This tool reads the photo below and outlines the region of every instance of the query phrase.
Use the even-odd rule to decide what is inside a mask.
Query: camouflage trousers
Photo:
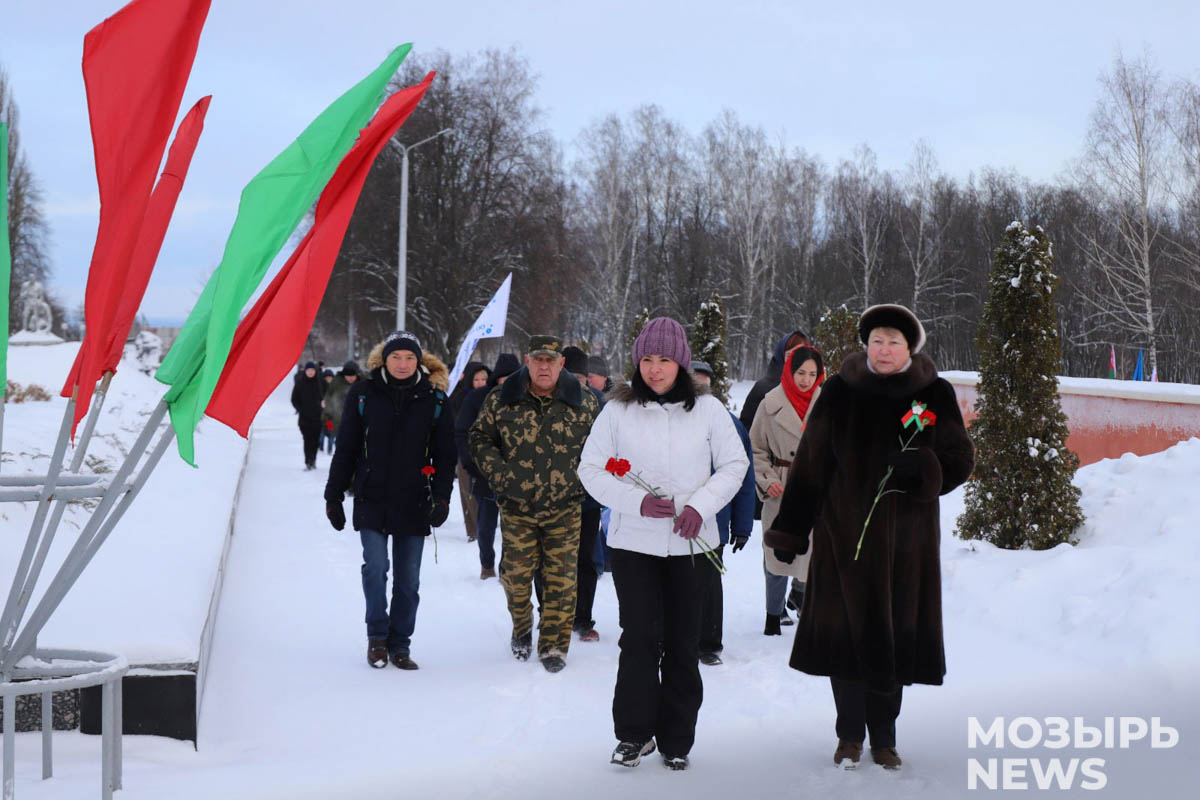
[[[535,573],[541,574],[542,604],[537,651],[539,659],[553,655],[566,656],[570,645],[576,604],[577,565],[581,523],[580,503],[573,503],[567,510],[528,516],[512,513],[506,509],[501,512],[502,552],[500,565],[501,577],[513,623],[513,636],[523,636],[530,633],[533,625],[532,586]]]

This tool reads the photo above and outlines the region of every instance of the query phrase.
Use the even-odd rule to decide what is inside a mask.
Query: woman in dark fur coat
[[[830,678],[837,710],[835,763],[849,770],[857,766],[868,730],[874,762],[896,770],[902,765],[896,749],[895,722],[900,710],[902,687],[915,683],[941,685],[945,671],[941,607],[939,498],[965,482],[974,466],[974,453],[951,384],[939,377],[933,361],[920,353],[926,335],[917,317],[901,305],[869,307],[860,318],[859,330],[867,351],[846,358],[836,376],[827,381],[813,409],[790,472],[778,515],[763,538],[784,562],[812,548],[805,601],[790,660],[793,669]],[[923,423],[903,425],[916,403],[924,406]],[[897,490],[882,496],[871,514],[880,483],[891,467],[885,489]]]

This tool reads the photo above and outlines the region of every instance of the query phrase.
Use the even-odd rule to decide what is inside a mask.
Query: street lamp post
[[[451,128],[445,128],[426,138],[406,147],[392,139],[390,143],[400,151],[402,158],[401,191],[399,218],[398,273],[396,321],[396,330],[405,330],[406,292],[407,221],[408,197],[409,151],[440,136],[453,133]]]

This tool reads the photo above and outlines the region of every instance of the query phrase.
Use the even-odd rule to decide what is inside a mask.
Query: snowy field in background
[[[1200,440],[1187,441],[1161,454],[1100,462],[1077,473],[1088,521],[1079,545],[1042,552],[1006,552],[952,538],[961,490],[942,500],[944,613],[948,668],[946,686],[908,688],[898,726],[898,747],[906,766],[896,775],[868,764],[848,774],[832,767],[834,709],[827,680],[799,674],[786,666],[791,637],[763,637],[764,600],[758,528],[747,550],[727,556],[724,666],[703,669],[705,694],[690,771],[669,773],[654,755],[633,771],[610,766],[612,689],[616,671],[617,609],[610,575],[600,579],[595,609],[600,643],[572,642],[566,671],[550,676],[536,663],[516,663],[508,653],[509,621],[500,584],[479,581],[477,548],[466,541],[457,500],[449,521],[425,547],[421,605],[412,651],[420,671],[372,670],[366,665],[357,536],[328,527],[321,497],[327,456],[314,474],[302,472],[301,444],[284,383],[259,414],[250,454],[200,723],[199,746],[151,737],[125,737],[125,798],[653,798],[964,798],[993,792],[967,789],[968,758],[1104,758],[1105,788],[1038,792],[1027,769],[1030,792],[1054,797],[1191,798],[1200,732],[1200,617],[1195,610],[1200,549],[1191,501],[1200,467]],[[1177,747],[1082,750],[967,748],[967,719],[1063,716],[1100,724],[1105,716],[1157,716],[1181,732]],[[98,791],[100,739],[71,733],[56,737],[56,778],[42,783],[36,733],[18,736],[18,798],[91,797]],[[225,478],[220,446],[200,444],[201,472],[164,473],[163,494],[187,495],[207,481]],[[119,555],[132,573],[156,570],[157,554],[130,550]],[[142,613],[142,603],[125,598],[127,616]],[[108,548],[138,533],[119,528]],[[221,426],[208,422],[205,436],[220,437]],[[750,384],[735,387],[738,404]],[[4,547],[15,530],[5,522]]]

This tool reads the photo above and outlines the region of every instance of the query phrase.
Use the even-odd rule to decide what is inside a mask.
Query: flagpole
[[[22,614],[40,577],[44,564],[69,500],[59,492],[50,520],[46,526],[32,564],[23,579],[23,585],[19,597],[25,599],[18,608],[18,615]],[[114,373],[107,370],[99,387],[79,442],[75,449],[68,471],[72,474],[78,474],[99,415],[102,409]]]
[[[76,390],[66,404],[59,434],[26,541],[3,611],[0,615],[0,656],[4,657],[0,665],[0,674],[8,671],[8,648],[14,637],[24,605],[22,592],[49,507],[49,497],[54,491],[64,458],[75,406]]]
[[[160,401],[151,414],[143,430],[113,478],[101,501],[52,580],[38,605],[14,642],[0,653],[0,673],[9,672],[14,663],[22,657],[36,639],[37,634],[90,559],[88,552],[90,541],[119,496],[130,489],[127,485],[129,476],[149,444],[167,410],[166,401]],[[31,597],[23,593],[9,621],[6,608],[6,624],[15,630],[15,621],[21,619]],[[11,642],[11,632],[6,628],[4,632],[4,642]]]
[[[98,526],[94,524],[101,514],[95,514],[84,533],[93,528],[95,533],[89,539],[82,534],[74,549],[55,576],[38,605],[30,615],[29,620],[7,658],[13,664],[34,648],[38,634],[85,569],[136,498],[174,439],[174,429],[169,425],[150,453],[133,482],[125,485],[115,479],[105,498],[123,495],[115,508]],[[78,546],[86,540],[82,549]]]

